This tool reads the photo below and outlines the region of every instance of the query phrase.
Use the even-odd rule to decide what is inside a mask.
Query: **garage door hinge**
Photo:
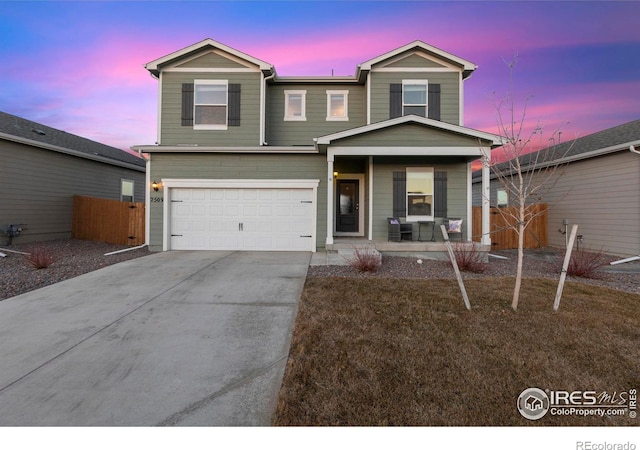
[[[314,203],[311,201],[300,201],[300,203]]]
[[[313,236],[311,235],[300,235],[300,237],[312,238],[311,237]]]
[[[176,234],[171,234],[171,237],[181,237],[184,235]]]

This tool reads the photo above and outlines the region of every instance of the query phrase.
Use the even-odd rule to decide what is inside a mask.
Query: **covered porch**
[[[415,253],[446,252],[439,226],[447,219],[458,218],[464,222],[461,241],[471,243],[472,232],[471,163],[480,159],[482,163],[483,188],[488,192],[490,151],[499,144],[499,136],[416,116],[403,117],[318,138],[315,146],[327,156],[327,186],[326,211],[327,235],[325,245],[326,251],[334,251],[355,245],[364,245],[382,252]],[[388,221],[390,217],[398,218],[400,222],[412,226],[411,239],[393,243],[388,234]],[[482,235],[480,243],[488,249],[491,243],[489,231],[489,195],[482,205]],[[430,188],[417,194],[410,178],[417,171],[423,171],[430,180]],[[411,203],[420,197],[420,216],[413,212],[418,209]]]

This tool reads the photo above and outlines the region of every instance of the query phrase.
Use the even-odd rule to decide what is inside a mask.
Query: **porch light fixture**
[[[161,186],[161,183],[157,182],[158,181],[154,180],[151,185],[154,191],[157,192]]]
[[[333,171],[333,176],[336,177],[340,174],[336,171],[334,173]]]

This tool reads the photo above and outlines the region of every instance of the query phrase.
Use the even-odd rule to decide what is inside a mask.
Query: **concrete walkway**
[[[310,253],[244,252],[164,252],[125,262],[0,302],[0,425],[5,426],[171,426],[234,426],[269,425],[285,368],[293,325],[310,258]]]

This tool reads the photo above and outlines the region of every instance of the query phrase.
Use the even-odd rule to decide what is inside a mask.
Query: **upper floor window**
[[[428,97],[428,82],[425,80],[403,80],[402,87],[402,93],[403,115],[407,115],[412,114],[424,117],[427,117],[428,109],[428,105],[427,101]]]
[[[285,98],[285,110],[284,121],[306,121],[306,90],[284,90]]]
[[[433,167],[407,167],[406,172],[406,196],[407,200],[406,217],[407,221],[433,220],[434,216],[434,171]]]
[[[326,90],[327,98],[327,121],[348,121],[348,90]]]
[[[228,84],[227,80],[195,80],[194,85],[194,129],[227,129],[228,88]]]

